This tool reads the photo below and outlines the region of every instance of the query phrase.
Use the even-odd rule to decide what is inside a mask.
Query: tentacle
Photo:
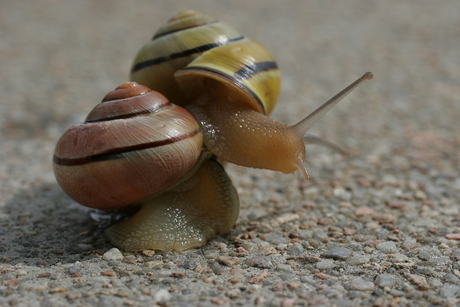
[[[314,144],[322,146],[323,146],[332,150],[346,157],[349,153],[347,150],[343,149],[334,143],[322,138],[321,137],[310,134],[306,133],[303,138],[305,145]]]
[[[366,72],[366,73],[344,89],[318,108],[313,112],[305,118],[295,125],[291,126],[291,128],[297,136],[302,137],[316,122],[337,104],[341,100],[346,96],[365,80],[370,80],[373,78],[373,74],[370,72]]]

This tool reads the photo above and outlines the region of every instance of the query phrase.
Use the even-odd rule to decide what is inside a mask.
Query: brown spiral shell
[[[201,152],[202,136],[195,120],[186,110],[171,103],[162,95],[136,83],[132,82],[120,86],[114,91],[108,94],[88,115],[85,122],[70,127],[58,141],[53,158],[53,165],[57,181],[69,196],[85,206],[103,209],[114,209],[136,204],[142,200],[164,189],[175,182],[191,169],[196,162]]]

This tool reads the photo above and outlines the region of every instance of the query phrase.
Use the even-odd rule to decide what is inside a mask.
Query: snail
[[[94,208],[139,211],[127,220],[109,227],[104,233],[114,245],[125,250],[157,249],[162,250],[180,250],[200,246],[215,235],[227,233],[235,224],[239,213],[239,199],[235,188],[220,162],[225,161],[244,166],[291,173],[299,169],[307,181],[309,176],[303,163],[306,155],[305,144],[317,144],[325,146],[342,154],[347,153],[332,142],[306,133],[309,128],[351,91],[364,81],[372,78],[372,73],[366,73],[297,124],[290,126],[268,117],[277,102],[280,89],[280,73],[272,55],[260,44],[241,35],[236,29],[209,16],[192,11],[185,11],[176,15],[157,31],[152,40],[141,49],[134,61],[129,82],[118,87],[107,95],[89,114],[84,122],[70,127],[57,143],[53,158],[53,167],[58,183],[69,196],[81,204]]]

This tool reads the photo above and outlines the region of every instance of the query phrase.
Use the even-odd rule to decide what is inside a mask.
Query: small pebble
[[[430,288],[434,288],[435,289],[440,288],[445,284],[438,279],[434,278],[429,281],[430,283]],[[448,281],[447,283],[449,283]]]
[[[151,257],[155,255],[155,250],[143,250],[142,253],[143,254],[148,257]]]
[[[268,255],[277,254],[278,252],[274,247],[270,246],[260,246],[258,250],[259,254],[266,256]]]
[[[174,271],[171,273],[171,277],[178,278],[183,278],[185,277],[185,273],[180,271]]]
[[[294,298],[288,298],[281,301],[281,307],[291,307],[295,305],[296,301],[296,299]]]
[[[21,284],[21,281],[18,279],[14,279],[16,278],[9,280],[7,284],[8,288],[12,288],[17,286]]]
[[[320,279],[325,280],[329,279],[330,277],[329,275],[322,273],[315,273],[314,276]]]
[[[280,235],[272,234],[268,235],[263,239],[263,240],[275,245],[282,244],[287,244],[289,241],[289,239]]]
[[[408,251],[416,247],[417,246],[417,242],[414,240],[407,240],[401,244],[402,248],[406,251]]]
[[[101,273],[103,276],[108,276],[115,277],[116,275],[116,273],[112,270],[108,270]]]
[[[289,286],[289,289],[293,290],[297,290],[301,285],[297,283],[291,283],[293,282],[289,283],[288,288]]]
[[[306,276],[302,276],[301,275],[300,280],[302,283],[307,283],[311,285],[316,285],[316,282],[311,277],[304,275]]]
[[[23,276],[27,275],[27,272],[24,270],[19,270],[17,271],[16,272],[16,276]]]
[[[414,274],[408,274],[407,276],[408,280],[409,280],[415,284],[419,286],[418,287],[417,289],[422,290],[428,290],[429,288],[428,283],[425,277],[423,276],[418,275]]]
[[[394,242],[390,241],[386,242],[384,242],[380,243],[375,246],[377,249],[382,251],[386,253],[396,253],[398,250]]]
[[[266,300],[263,296],[260,296],[256,297],[254,301],[255,305],[264,305],[266,301]]]
[[[394,254],[389,255],[391,259],[390,259],[392,263],[403,263],[409,261],[409,259],[406,255],[398,253]]]
[[[161,289],[153,295],[154,301],[157,302],[164,302],[170,300],[172,296],[171,295],[167,290],[163,289]]]
[[[245,264],[251,267],[264,268],[271,268],[273,265],[269,257],[265,256],[257,256],[246,260]]]
[[[51,276],[51,273],[47,272],[42,272],[44,273],[41,273],[37,276],[41,278],[46,278]]]
[[[65,292],[67,289],[64,287],[54,287],[56,288],[52,288],[48,291],[51,293],[58,293]]]
[[[178,266],[180,268],[191,270],[195,269],[197,267],[197,263],[193,261],[187,261],[183,263]]]
[[[279,277],[284,281],[292,281],[296,276],[295,274],[291,273],[282,273],[284,274],[280,274]]]
[[[144,266],[148,267],[148,268],[156,266],[163,266],[164,264],[164,262],[162,261],[149,261],[144,263]]]
[[[451,273],[449,273],[442,277],[442,279],[443,281],[450,284],[459,284],[460,282],[460,278],[455,275]]]
[[[351,290],[364,291],[373,291],[375,287],[374,283],[370,281],[367,281],[365,280],[360,277],[356,277],[352,279],[350,283],[350,288]]]
[[[107,261],[116,260],[123,260],[124,258],[123,254],[121,253],[119,249],[115,248],[113,248],[103,254],[102,258]]]
[[[226,292],[225,295],[230,298],[232,299],[236,299],[242,297],[242,292],[241,290],[237,288],[238,289],[232,289]]]
[[[447,284],[440,289],[439,294],[442,297],[447,298],[456,296],[460,291],[460,286],[457,285]]]
[[[220,275],[218,274],[222,274],[224,271],[224,267],[217,262],[213,262],[211,265],[211,268],[214,273]]]
[[[276,292],[283,291],[287,290],[287,283],[283,282],[278,282],[280,283],[275,284],[272,288],[271,290]]]
[[[230,269],[229,273],[232,275],[238,275],[247,273],[247,271],[243,269],[236,268],[234,269]]]
[[[288,273],[292,272],[292,267],[290,265],[286,264],[280,264],[277,266],[277,270],[280,271],[288,272]]]
[[[66,296],[69,300],[77,300],[81,298],[82,296],[80,292],[74,291],[70,291],[72,292],[68,292]]]
[[[131,292],[125,289],[120,289],[115,295],[115,296],[122,297],[122,298],[131,296],[132,294]]]
[[[445,237],[446,239],[453,240],[460,240],[460,233],[452,233],[450,234],[446,234]]]
[[[302,245],[300,244],[296,244],[294,245],[289,247],[285,250],[291,255],[299,255],[303,253],[304,249]]]
[[[368,257],[364,255],[357,254],[353,254],[350,258],[347,259],[347,263],[351,265],[359,265],[367,263],[371,262],[370,261],[369,257]]]
[[[203,252],[205,259],[214,259],[219,256],[219,251],[217,250],[207,250]]]
[[[363,216],[372,216],[374,213],[374,209],[371,208],[367,206],[362,206],[355,210],[355,214],[358,216],[362,217]]]
[[[263,280],[268,277],[268,273],[265,271],[260,274],[251,278],[249,282],[253,284],[258,284]]]
[[[375,279],[375,284],[376,284],[382,287],[387,287],[391,288],[396,284],[397,280],[393,276],[386,274],[379,274]]]
[[[389,293],[391,295],[395,297],[399,297],[404,296],[404,292],[396,289],[392,289]]]
[[[325,270],[335,268],[337,265],[332,262],[328,260],[321,260],[320,262],[316,263],[316,268],[321,270]]]
[[[378,222],[372,221],[365,224],[366,228],[367,228],[374,231],[380,228],[380,224]]]
[[[217,259],[217,261],[221,264],[222,264],[226,266],[233,266],[241,263],[241,261],[240,259],[236,257],[220,256]]]
[[[321,255],[323,257],[327,258],[331,258],[335,260],[345,260],[349,258],[351,256],[352,252],[350,249],[343,247],[333,247]]]
[[[228,279],[228,281],[234,284],[238,283],[239,282],[239,278],[237,277],[230,277],[232,278]]]
[[[216,297],[211,299],[211,302],[217,305],[224,305],[228,303],[228,298],[223,296],[219,296],[221,297]]]
[[[368,246],[365,246],[363,250],[367,253],[369,254],[373,252],[373,248],[372,248]]]
[[[426,250],[426,249],[419,252],[418,257],[423,260],[427,261],[437,256],[436,255],[432,250]]]

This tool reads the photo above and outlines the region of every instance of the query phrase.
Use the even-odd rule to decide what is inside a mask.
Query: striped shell
[[[132,82],[120,86],[114,91],[108,94],[88,115],[85,122],[70,127],[59,140],[54,153],[53,162],[54,171],[58,182],[65,192],[76,201],[86,206],[102,209],[120,208],[134,204],[164,189],[179,179],[190,170],[197,160],[201,152],[202,136],[195,120],[186,110],[171,103],[162,95],[136,83]]]
[[[280,90],[280,74],[272,55],[261,45],[244,37],[241,33],[231,26],[206,15],[192,11],[180,12],[157,31],[152,40],[141,49],[134,61],[131,73],[131,80],[137,82],[163,94],[172,102],[181,105],[185,105],[199,96],[203,86],[203,78],[210,78],[220,81],[240,94],[254,110],[264,114],[269,115],[275,106]]]

